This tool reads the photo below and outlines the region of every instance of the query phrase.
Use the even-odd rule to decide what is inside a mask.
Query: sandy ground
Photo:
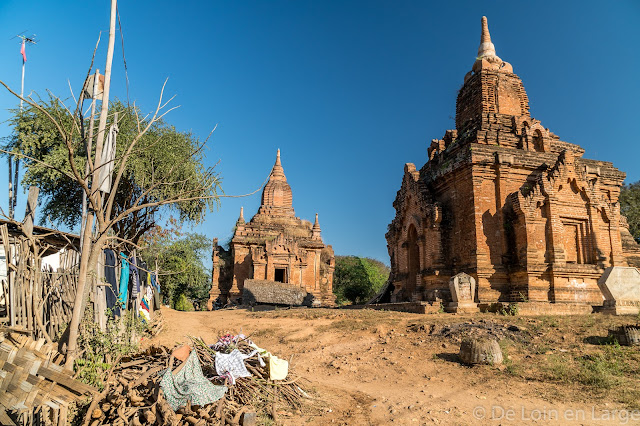
[[[548,352],[580,350],[586,335],[595,327],[606,334],[605,322],[624,322],[608,316],[605,320],[582,317],[554,320],[555,327],[546,326],[545,319],[505,317],[493,314],[479,314],[473,317],[444,314],[423,315],[362,310],[299,309],[255,312],[243,309],[208,312],[180,312],[162,309],[166,327],[159,335],[143,344],[159,343],[169,346],[188,341],[187,335],[201,336],[207,343],[214,343],[220,334],[227,331],[249,335],[253,341],[282,358],[290,359],[295,372],[308,380],[316,400],[300,412],[281,411],[277,424],[331,424],[378,425],[391,423],[412,425],[435,424],[455,425],[476,424],[631,424],[640,422],[640,412],[632,419],[633,412],[624,411],[625,405],[594,396],[578,385],[546,382],[537,377],[536,369],[526,370],[530,358],[532,366],[546,355],[515,354],[525,371],[517,377],[505,370],[505,366],[464,366],[458,360],[459,338],[454,334],[447,336],[442,331],[455,324],[479,321],[515,329],[509,336],[518,339],[518,333],[545,339],[544,333],[553,334]],[[589,330],[581,326],[586,320],[593,324]]]

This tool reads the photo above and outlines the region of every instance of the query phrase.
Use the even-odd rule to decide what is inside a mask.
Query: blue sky
[[[532,115],[566,141],[585,147],[585,157],[609,161],[627,174],[627,183],[639,180],[638,158],[640,141],[636,128],[639,122],[640,71],[640,1],[445,2],[409,1],[135,1],[119,3],[129,81],[129,97],[145,110],[154,108],[163,79],[169,78],[166,93],[177,96],[174,104],[182,106],[166,118],[180,130],[190,130],[204,138],[217,123],[218,127],[206,150],[206,162],[218,165],[226,194],[242,194],[254,191],[266,179],[280,147],[285,172],[292,187],[296,215],[311,221],[318,212],[325,242],[332,245],[338,255],[352,254],[373,257],[389,263],[384,235],[394,213],[392,203],[401,182],[405,162],[424,165],[429,142],[454,126],[456,94],[473,63],[479,43],[481,15],[486,15],[498,56],[510,63],[523,81],[529,97]],[[24,30],[37,34],[40,43],[27,51],[26,93],[51,91],[62,97],[69,96],[68,79],[76,92],[82,84],[99,31],[104,31],[95,66],[104,69],[109,20],[109,1],[4,1],[0,2],[0,78],[19,91],[21,62],[18,41],[9,38]],[[193,230],[227,241],[242,205],[248,220],[258,209],[260,194],[240,199],[224,199],[221,206]],[[115,53],[112,96],[127,99],[122,46],[118,37]],[[4,90],[0,91],[0,121],[5,121],[16,100]],[[6,161],[0,162],[0,206],[7,210]],[[21,189],[18,217],[23,215],[25,197]],[[1,126],[0,137],[7,134],[6,124]]]

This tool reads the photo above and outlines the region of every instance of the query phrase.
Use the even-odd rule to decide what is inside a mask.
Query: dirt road
[[[465,316],[446,314],[422,315],[364,310],[300,309],[252,312],[243,309],[208,312],[178,312],[164,308],[165,330],[151,341],[169,346],[188,341],[187,335],[201,336],[207,343],[214,343],[220,334],[227,331],[249,335],[260,346],[283,358],[290,359],[296,372],[310,381],[318,401],[300,413],[282,411],[277,423],[290,424],[416,424],[619,424],[635,414],[640,422],[640,412],[627,411],[637,407],[638,376],[626,373],[612,378],[618,386],[603,387],[573,375],[571,362],[580,362],[582,354],[599,354],[603,349],[600,345],[585,343],[606,335],[607,326],[629,323],[629,319],[597,316],[520,318],[488,314]],[[457,356],[461,335],[479,330],[498,336],[505,348],[505,365],[468,367],[459,363]],[[623,354],[635,369],[640,361],[636,351],[629,347]],[[619,386],[630,391],[619,392]],[[572,377],[577,377],[583,382],[575,382]]]

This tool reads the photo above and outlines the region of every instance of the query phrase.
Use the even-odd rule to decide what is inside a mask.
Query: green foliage
[[[203,260],[205,256],[210,256],[211,250],[211,242],[206,236],[199,234],[182,234],[176,231],[169,231],[155,238],[145,239],[148,243],[142,251],[142,256],[148,265],[155,265],[156,259],[161,273],[161,289],[163,298],[178,310],[195,310],[191,301],[206,302],[211,285],[210,271],[205,266]]]
[[[349,302],[356,304],[366,303],[369,299],[379,292],[387,280],[390,272],[388,267],[377,260],[352,256],[337,256],[336,260],[333,285],[333,290],[337,297],[338,303],[343,304]]]
[[[519,312],[519,308],[518,303],[510,303],[506,306],[502,305],[498,312],[502,315],[509,316],[517,316]]]
[[[180,311],[194,311],[194,307],[192,302],[188,299],[184,293],[181,293],[176,299],[174,309]]]
[[[619,195],[620,209],[621,213],[626,217],[629,224],[629,231],[636,241],[640,242],[640,181],[634,183],[625,185],[621,188],[620,197]]]
[[[179,132],[172,126],[161,120],[152,125],[149,131],[137,142],[132,155],[128,159],[122,179],[117,189],[113,212],[114,216],[133,206],[136,199],[141,196],[142,204],[168,200],[196,197],[196,200],[186,200],[161,207],[177,214],[180,220],[198,222],[202,220],[207,209],[213,207],[213,198],[201,198],[215,195],[219,187],[219,178],[211,168],[205,168],[202,163],[203,157],[199,141],[190,132]],[[77,180],[70,176],[72,169],[66,142],[70,143],[76,169],[84,176],[86,160],[86,148],[75,122],[62,103],[55,98],[40,101],[41,106],[61,123],[66,136],[62,137],[52,122],[42,112],[26,104],[24,111],[14,110],[8,124],[14,132],[5,139],[4,149],[31,157],[22,159],[26,169],[22,183],[25,187],[31,185],[39,186],[44,202],[40,213],[54,224],[63,224],[72,228],[80,222],[82,190]],[[143,118],[145,114],[135,107],[126,105],[116,100],[110,104],[108,127],[116,111],[119,115],[115,170],[119,169],[121,158],[139,133],[135,114]],[[120,237],[136,242],[142,234],[153,227],[161,206],[150,206],[140,211],[128,215],[114,226],[115,233]],[[148,123],[142,118],[141,127]]]
[[[140,336],[145,331],[146,327],[139,318],[134,318],[133,313],[129,311],[125,316],[116,319],[108,311],[105,331],[101,330],[99,326],[94,320],[94,314],[90,303],[81,322],[78,344],[82,352],[82,356],[75,361],[74,367],[78,379],[85,383],[102,389],[104,385],[103,381],[106,372],[119,357],[134,353],[138,348],[136,336]]]

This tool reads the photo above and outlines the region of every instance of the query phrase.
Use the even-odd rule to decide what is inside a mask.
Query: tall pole
[[[13,212],[15,216],[15,213],[17,205],[17,196],[19,180],[19,170],[20,162],[19,157],[16,157],[15,160],[14,180],[13,187],[13,201],[12,212]]]
[[[97,68],[94,76],[92,96],[91,111],[88,136],[86,145],[87,157],[87,161],[85,169],[85,175],[87,178],[87,186],[89,186],[89,181],[88,177],[91,170],[90,164],[92,159],[91,155],[92,151],[93,133],[95,118],[96,100],[96,96],[99,85],[99,71]],[[80,247],[83,247],[84,229],[86,225],[87,217],[87,196],[86,191],[83,191],[82,196],[82,216],[80,238],[81,236]]]
[[[90,259],[97,259],[97,253],[93,251],[100,248],[94,246],[91,240],[91,231],[93,224],[95,212],[90,211],[87,216],[87,222],[83,234],[83,242],[79,272],[78,281],[71,320],[69,326],[69,337],[65,365],[66,369],[72,369],[77,353],[77,342],[80,322],[84,312],[84,303],[86,299],[85,291],[89,268],[95,266],[90,264]],[[111,8],[109,38],[104,78],[105,77],[101,109],[101,113],[96,143],[95,160],[93,165],[90,197],[96,197],[96,205],[100,207],[98,168],[101,164],[101,156],[108,111],[111,71],[115,41],[116,29],[117,0],[111,0]]]
[[[24,85],[25,78],[26,58],[26,50],[25,52],[27,41],[31,44],[36,44],[35,37],[30,38],[23,36],[19,36],[22,40],[21,46],[22,64],[20,103],[20,111],[24,110],[23,109]],[[9,177],[10,183],[10,204],[9,208],[10,212],[10,218],[13,219],[17,203],[17,192],[19,172],[19,158],[15,157],[15,174],[13,188],[11,188],[11,176]],[[8,161],[11,161],[10,156]]]
[[[9,191],[8,193],[9,197],[9,219],[13,219],[14,215],[13,214],[13,186],[12,181],[13,183],[12,164],[12,159],[9,155],[8,158],[8,167],[9,179],[8,177]]]
[[[21,85],[21,89],[20,98],[21,96],[20,103],[20,109],[22,112],[23,105],[23,101],[22,99],[24,95],[24,89],[25,69],[25,65],[26,63],[23,58],[22,70]],[[24,40],[23,42],[23,49],[24,47]]]

